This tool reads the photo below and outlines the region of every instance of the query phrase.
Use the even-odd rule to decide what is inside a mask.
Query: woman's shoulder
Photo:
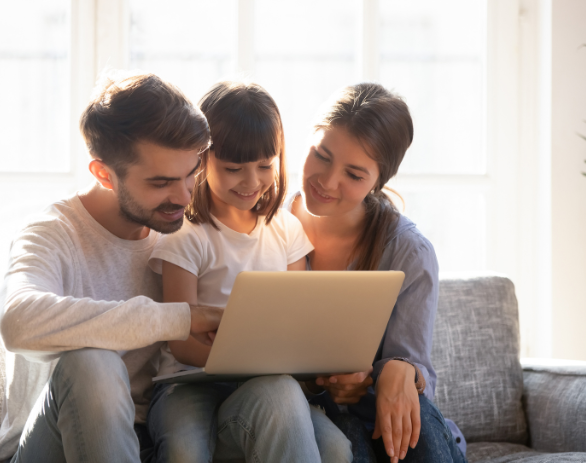
[[[380,267],[393,268],[398,261],[407,261],[414,264],[420,265],[423,261],[437,267],[437,260],[434,247],[418,228],[414,222],[404,215],[399,214],[398,218],[388,230],[387,243],[381,260]]]
[[[295,210],[298,203],[298,201],[301,197],[301,192],[297,190],[297,191],[287,195],[284,202],[283,201],[283,206],[280,208],[290,212],[295,215]]]

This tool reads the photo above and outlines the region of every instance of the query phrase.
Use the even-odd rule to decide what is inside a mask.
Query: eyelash
[[[314,154],[316,158],[324,162],[330,163],[329,162],[331,161],[329,159],[323,156],[316,150],[314,150]],[[362,181],[364,177],[357,176],[348,171],[346,173],[349,177],[350,178],[355,181]]]
[[[234,169],[230,168],[226,168],[226,171],[230,173],[236,173],[240,171],[241,170],[240,168]],[[259,166],[259,168],[264,170],[268,170],[272,169],[273,165],[271,164],[272,165],[263,166]]]
[[[329,162],[329,159],[323,156],[316,150],[314,150],[314,154],[316,158],[320,160],[325,162]]]
[[[166,182],[162,184],[152,184],[153,187],[159,189],[160,189],[164,188],[168,186],[169,182]]]

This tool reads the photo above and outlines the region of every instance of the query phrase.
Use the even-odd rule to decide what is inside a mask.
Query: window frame
[[[460,194],[470,191],[482,193],[486,198],[486,268],[508,275],[515,283],[520,306],[524,356],[549,356],[551,352],[551,269],[550,217],[546,214],[520,212],[542,210],[538,204],[548,201],[548,152],[540,149],[543,145],[542,132],[549,122],[542,115],[547,109],[546,83],[531,76],[543,74],[546,67],[547,18],[551,8],[546,1],[526,0],[487,0],[486,131],[486,174],[400,174],[390,184],[398,191],[438,190]],[[85,107],[100,71],[105,67],[127,68],[129,53],[129,0],[70,0],[71,13],[70,62],[70,171],[66,173],[0,173],[0,181],[17,183],[33,181],[66,184],[72,193],[90,184],[91,178],[87,168],[88,155],[78,129],[78,117]],[[356,0],[360,6],[357,18],[361,40],[356,44],[359,58],[355,79],[360,80],[377,80],[379,76],[379,0]],[[254,0],[237,0],[237,71],[254,73]],[[534,165],[530,162],[535,151],[539,151],[539,161]],[[541,107],[536,116],[535,101]],[[536,236],[531,233],[535,230],[544,230]],[[537,310],[537,318],[531,310]]]

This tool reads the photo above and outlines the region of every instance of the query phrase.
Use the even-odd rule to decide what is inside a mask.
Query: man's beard
[[[184,207],[168,202],[160,204],[157,208],[150,210],[144,208],[134,199],[126,188],[122,180],[119,184],[118,198],[120,211],[120,215],[128,221],[139,224],[161,233],[168,234],[178,231],[181,227],[183,223],[183,216],[178,220],[171,222],[166,221],[162,219],[157,220],[155,215],[157,211],[166,212],[173,212],[184,208]]]

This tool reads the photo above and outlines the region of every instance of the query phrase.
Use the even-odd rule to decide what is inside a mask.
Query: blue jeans
[[[421,394],[419,398],[420,403],[421,431],[419,439],[415,449],[409,448],[403,462],[408,463],[467,463],[466,459],[457,446],[450,430],[445,422],[444,417],[434,403]],[[372,433],[368,431],[360,419],[353,415],[341,413],[331,418],[344,433],[352,443],[354,454],[354,463],[366,463],[389,462],[390,458],[387,455],[381,438],[374,441],[371,438]]]
[[[140,463],[139,441],[134,429],[135,408],[130,393],[130,387],[127,369],[117,352],[98,349],[80,349],[63,354],[43,392],[29,416],[16,453],[12,459],[11,463],[63,463],[67,462],[86,463],[116,462],[121,463]]]
[[[154,443],[157,463],[207,462],[245,459],[249,462],[267,463],[278,462],[333,462],[340,463],[353,461],[349,441],[321,410],[309,406],[298,383],[289,376],[266,376],[252,379],[241,384],[229,383],[157,385],[148,415],[148,426]]]

